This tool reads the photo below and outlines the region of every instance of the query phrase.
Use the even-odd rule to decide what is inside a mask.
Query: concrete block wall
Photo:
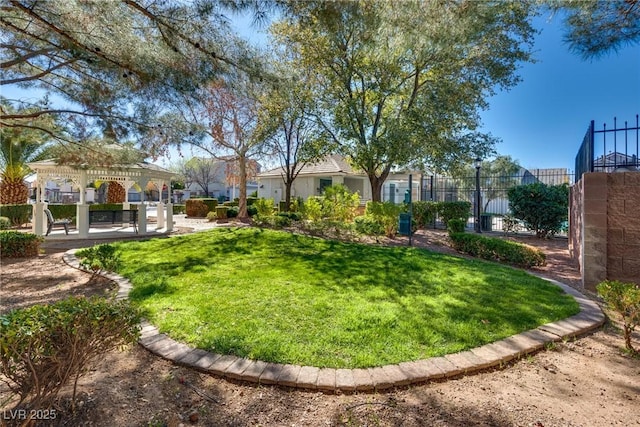
[[[586,173],[579,182],[572,187],[570,205],[570,253],[580,266],[584,289],[595,292],[595,286],[603,280],[618,280],[640,283],[640,172],[627,172],[623,173]]]

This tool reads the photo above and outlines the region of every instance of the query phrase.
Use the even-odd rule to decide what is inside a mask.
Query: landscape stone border
[[[413,384],[456,377],[469,374],[493,367],[502,366],[506,363],[542,349],[546,344],[574,338],[585,334],[601,326],[605,321],[605,317],[598,304],[571,287],[557,281],[539,275],[537,276],[560,287],[577,301],[580,307],[580,313],[565,319],[542,325],[534,329],[473,349],[453,354],[421,360],[364,369],[339,369],[271,363],[232,356],[217,354],[194,348],[174,340],[146,321],[142,322],[139,344],[152,353],[177,364],[220,377],[255,383],[331,392],[376,391]],[[103,275],[118,284],[117,300],[127,299],[132,286],[128,280],[114,273],[107,273]],[[63,255],[64,262],[73,267],[82,270],[75,252],[79,249],[71,249]]]

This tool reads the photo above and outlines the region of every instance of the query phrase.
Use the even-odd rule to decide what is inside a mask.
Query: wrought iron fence
[[[601,130],[595,130],[595,121],[591,121],[575,159],[575,181],[581,179],[583,173],[592,172],[636,171],[640,170],[639,148],[640,144],[640,128],[639,115],[635,115],[636,121],[635,126],[630,126],[626,120],[623,127],[619,127],[615,117],[613,127],[608,130],[605,122]]]
[[[510,213],[507,193],[509,188],[519,185],[537,183],[537,182],[552,185],[570,184],[573,180],[573,174],[563,167],[553,169],[523,169],[516,175],[505,176],[484,174],[480,170],[480,211],[482,215],[488,217],[482,221],[491,221],[487,224],[490,229],[497,230],[502,230],[502,217]],[[440,175],[422,176],[420,200],[435,201],[467,201],[471,203],[473,216],[469,219],[471,224],[475,223],[476,201],[476,179],[475,175],[455,178]]]

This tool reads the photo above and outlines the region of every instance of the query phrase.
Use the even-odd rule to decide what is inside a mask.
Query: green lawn
[[[205,232],[165,239],[118,244],[123,262],[119,272],[131,280],[134,286],[129,298],[143,309],[151,322],[175,339],[206,350],[273,362],[330,367],[371,367],[453,353],[497,340],[551,321],[562,319],[578,312],[578,304],[557,287],[521,271],[482,261],[471,261],[415,248],[383,247],[344,243],[256,228],[222,228]]]

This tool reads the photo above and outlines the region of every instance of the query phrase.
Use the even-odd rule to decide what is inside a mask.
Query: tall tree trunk
[[[246,161],[246,157],[244,154],[239,156],[238,160],[239,168],[239,184],[240,188],[239,195],[239,207],[238,218],[243,219],[248,218],[247,207],[247,184]]]
[[[391,164],[385,167],[380,176],[376,175],[375,171],[364,171],[367,173],[371,187],[372,195],[372,201],[377,202],[382,202],[382,187],[388,176],[391,168]]]
[[[369,175],[369,179],[371,187],[372,201],[375,202],[382,202],[382,188],[384,181],[374,174],[371,175]]]
[[[285,182],[285,210],[287,213],[290,209],[291,203],[291,190],[293,182],[292,180],[288,179]]]

